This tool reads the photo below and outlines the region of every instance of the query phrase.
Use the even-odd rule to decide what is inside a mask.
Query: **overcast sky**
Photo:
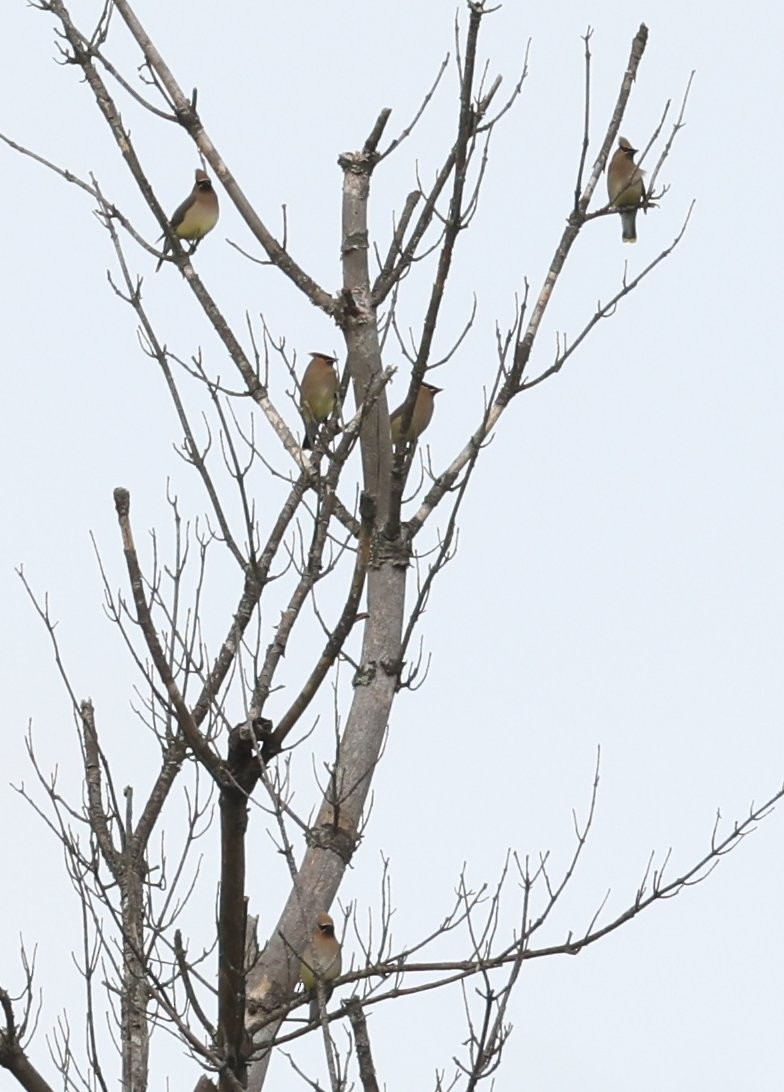
[[[571,206],[582,131],[583,33],[593,26],[592,161],[616,98],[632,37],[645,20],[651,35],[621,132],[644,147],[670,98],[676,112],[692,69],[697,70],[685,122],[660,180],[670,187],[659,208],[638,219],[638,246],[622,246],[618,219],[595,220],[579,238],[540,334],[531,370],[548,366],[559,334],[575,337],[597,306],[674,240],[694,199],[697,203],[681,246],[590,337],[560,375],[515,401],[483,456],[462,515],[458,555],[439,580],[420,630],[431,669],[423,688],[397,701],[367,834],[339,896],[365,916],[377,910],[381,852],[391,858],[397,943],[412,943],[446,914],[463,864],[473,886],[496,881],[508,847],[564,865],[572,844],[572,808],[586,812],[598,745],[602,752],[598,812],[587,853],[544,944],[582,931],[609,889],[608,916],[632,902],[650,853],[671,850],[672,877],[706,852],[718,808],[727,826],[774,792],[784,777],[782,675],[784,386],[779,345],[781,216],[759,180],[779,177],[784,16],[772,2],[718,11],[665,0],[654,6],[555,3],[506,5],[484,22],[482,56],[511,89],[530,37],[530,71],[520,101],[496,133],[477,218],[461,246],[437,353],[449,347],[477,295],[478,319],[456,358],[435,380],[443,389],[427,439],[435,469],[448,464],[477,420],[495,363],[494,323],[508,324],[524,278],[538,291]],[[86,195],[3,146],[2,356],[5,362],[0,581],[6,621],[0,668],[7,709],[0,743],[5,783],[32,780],[23,742],[30,723],[44,768],[60,767],[64,791],[80,798],[72,718],[46,635],[13,569],[19,565],[50,606],[76,696],[93,698],[122,784],[149,785],[131,705],[135,674],[102,608],[103,590],[89,535],[93,532],[114,586],[126,589],[111,489],[127,485],[140,546],[153,526],[170,543],[167,480],[189,519],[205,510],[196,481],[171,447],[182,439],[160,376],[138,347],[133,314],[111,292],[112,250]],[[495,1088],[564,1092],[779,1089],[782,1069],[782,814],[775,813],[703,884],[660,906],[579,956],[526,964],[509,1015],[514,1028]],[[185,89],[196,86],[205,127],[267,224],[277,232],[283,202],[296,258],[330,291],[339,287],[340,153],[361,146],[382,106],[392,107],[391,136],[408,122],[453,41],[454,0],[258,4],[137,0],[137,12]],[[13,0],[3,13],[7,60],[0,70],[0,131],[83,177],[91,173],[152,242],[158,233],[76,68],[57,66],[51,17]],[[0,984],[18,987],[16,936],[37,947],[45,1015],[31,1054],[49,1076],[43,1035],[64,1005],[79,1026],[69,948],[78,946],[78,916],[54,839],[15,793],[0,787],[5,853]],[[197,266],[232,322],[260,314],[299,353],[342,349],[337,331],[273,269],[249,264],[225,240],[257,249],[226,199],[220,225],[198,253]],[[371,1029],[379,1075],[389,1088],[432,1088],[436,1069],[451,1070],[466,1032],[457,992],[374,1008]],[[419,166],[428,179],[451,142],[455,80],[452,68],[416,135],[382,166],[373,185],[372,225],[382,243]],[[186,358],[201,346],[216,373],[231,371],[172,267],[153,277],[151,256],[128,244],[162,341]],[[198,159],[186,135],[121,100],[124,117],[164,206],[173,210],[190,188]],[[286,892],[286,876],[256,818],[260,865],[248,878],[252,907],[271,928]],[[169,1049],[153,1085],[192,1088],[197,1068]],[[211,591],[218,638],[237,594],[234,576]],[[107,49],[132,79],[138,60],[116,20]],[[209,926],[215,890],[207,865],[196,897]],[[94,0],[73,0],[72,15],[87,30],[102,6]],[[409,293],[400,322],[416,325],[422,296]],[[313,744],[329,744],[329,696]],[[275,389],[293,427],[298,427],[280,374]],[[390,400],[402,399],[408,380],[401,365]],[[297,769],[312,782],[308,744]],[[295,1082],[281,1060],[278,1088]]]

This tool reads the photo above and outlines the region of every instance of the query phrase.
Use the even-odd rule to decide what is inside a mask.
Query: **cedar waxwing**
[[[645,196],[645,189],[642,176],[646,173],[634,164],[634,156],[637,150],[624,138],[620,136],[618,147],[611,158],[607,172],[608,193],[612,206],[621,209],[622,236],[623,242],[634,243],[637,239],[635,225],[638,205]]]
[[[317,984],[321,982],[325,1003],[330,998],[333,988],[331,984],[340,974],[342,966],[341,946],[335,936],[333,920],[329,914],[322,912],[316,917],[316,926],[305,950],[300,967],[300,978],[311,999],[309,1016],[311,1023],[319,1019],[319,1003]]]
[[[177,238],[196,243],[212,230],[218,221],[219,213],[218,199],[208,175],[198,168],[195,172],[195,184],[190,194],[177,209],[170,220],[170,227]],[[164,255],[170,250],[168,239],[163,248]],[[163,262],[161,257],[156,268],[157,273]]]
[[[434,398],[441,389],[427,383],[422,383],[417,393],[406,434],[402,436],[402,416],[403,404],[390,415],[390,425],[392,442],[394,446],[416,441],[429,425],[434,411]]]
[[[306,434],[302,444],[303,450],[312,448],[320,424],[327,420],[335,408],[339,384],[334,357],[321,353],[310,353],[311,359],[304,373],[300,386],[300,407],[304,422]]]

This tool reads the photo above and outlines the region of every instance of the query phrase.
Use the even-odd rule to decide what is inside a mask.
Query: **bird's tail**
[[[637,241],[636,228],[636,222],[637,208],[621,210],[622,234],[622,238],[625,243],[634,243]]]
[[[315,987],[311,993],[310,997],[309,1014],[310,1023],[319,1022],[320,1018],[318,987]],[[333,987],[331,983],[322,982],[321,986],[325,1009],[333,991]]]
[[[301,410],[305,431],[305,435],[302,444],[302,450],[309,450],[313,448],[318,433],[319,423],[314,419],[305,406],[301,406]]]
[[[164,244],[161,258],[159,260],[156,266],[155,272],[157,273],[159,271],[170,248],[167,240]]]

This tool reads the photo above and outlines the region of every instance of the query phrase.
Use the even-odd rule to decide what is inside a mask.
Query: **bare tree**
[[[28,798],[60,842],[83,916],[80,968],[85,984],[86,1050],[75,1047],[67,1021],[55,1030],[52,1050],[65,1088],[107,1088],[116,1081],[100,1013],[109,1007],[124,1092],[143,1092],[150,1083],[150,1037],[159,1026],[173,1033],[196,1063],[180,1079],[201,1089],[262,1088],[274,1049],[315,1031],[303,1017],[299,970],[317,914],[330,908],[358,848],[394,699],[402,689],[414,689],[426,669],[413,644],[435,580],[453,556],[459,512],[486,442],[513,400],[560,371],[601,319],[609,317],[681,241],[687,224],[641,273],[624,280],[544,369],[531,371],[532,352],[555,287],[579,235],[617,212],[595,196],[645,52],[648,29],[639,27],[601,143],[590,149],[591,31],[585,34],[585,118],[571,207],[538,292],[521,279],[515,314],[497,327],[494,376],[484,391],[477,388],[475,425],[445,466],[435,469],[414,440],[392,447],[387,397],[390,345],[410,376],[400,421],[406,435],[424,382],[446,372],[473,323],[473,311],[439,356],[446,291],[462,237],[475,216],[494,132],[510,116],[525,84],[526,58],[507,96],[480,50],[482,25],[495,9],[472,0],[455,23],[455,59],[442,62],[416,116],[390,139],[390,109],[383,108],[359,150],[342,153],[342,287],[334,294],[317,283],[288,246],[285,214],[280,238],[264,223],[199,117],[196,91],[187,95],[126,0],[108,0],[95,27],[77,27],[63,0],[41,0],[34,6],[55,17],[62,61],[77,68],[170,249],[163,275],[177,269],[226,355],[220,368],[196,345],[187,359],[173,353],[148,310],[145,273],[161,252],[115,201],[104,179],[79,177],[4,136],[5,142],[82,189],[93,202],[114,252],[111,288],[135,314],[142,351],[157,365],[180,424],[183,456],[203,485],[207,514],[191,527],[171,496],[174,551],[164,561],[155,536],[147,557],[136,547],[129,490],[117,487],[114,499],[128,592],[116,592],[108,563],[99,555],[107,609],[138,672],[135,709],[157,750],[157,774],[145,795],[123,785],[102,741],[99,710],[72,690],[48,606],[22,578],[46,628],[73,708],[84,773],[84,798],[69,803],[29,742],[39,790]],[[599,783],[599,756],[586,814],[574,820],[574,852],[564,870],[511,851],[495,889],[474,891],[461,877],[452,909],[433,932],[401,950],[393,945],[388,877],[372,927],[346,913],[362,959],[336,980],[355,994],[331,1010],[320,989],[319,1018],[330,1088],[379,1088],[365,1013],[369,1006],[458,983],[464,990],[468,1037],[454,1074],[436,1086],[472,1089],[498,1069],[509,1033],[509,1000],[525,960],[580,952],[656,903],[697,882],[767,814],[780,792],[724,833],[716,825],[704,855],[676,876],[653,858],[623,912],[610,918],[603,909],[556,941],[545,940],[545,928],[568,888],[590,831]],[[341,408],[324,423],[311,454],[302,451],[296,415],[272,400],[269,376],[289,373],[295,392],[302,372],[286,338],[249,313],[245,329],[234,329],[199,273],[194,251],[175,236],[119,107],[130,100],[146,110],[150,125],[173,123],[184,131],[249,230],[250,241],[233,244],[249,261],[269,264],[333,322],[345,345]],[[417,176],[384,240],[371,237],[367,212],[375,174],[411,133],[451,68],[459,76],[452,131],[429,183]],[[290,893],[259,947],[246,891],[248,814],[257,816],[289,871]],[[50,1088],[27,1054],[35,1019],[34,962],[23,956],[24,982],[19,998],[1,990],[0,1062],[26,1090]],[[291,761],[308,737],[308,715],[331,685],[335,696],[333,749],[314,760],[321,801],[314,816],[301,813],[294,798]],[[201,950],[181,922],[200,871],[195,846],[212,835],[212,802],[217,804],[219,883],[213,938]],[[669,102],[644,152],[661,147],[643,205],[656,210],[667,192],[656,181],[683,122],[687,93],[665,139]],[[129,33],[138,53],[140,81],[129,79],[111,59],[117,23]],[[213,648],[204,616],[215,570],[220,574],[224,609],[220,646]],[[452,932],[460,938],[460,960],[430,959],[431,946]],[[165,812],[176,807],[178,848],[173,859],[160,842]],[[348,1021],[354,1049],[342,1048],[332,1034],[335,1021]],[[400,316],[403,300],[419,321],[407,331]],[[253,865],[260,868],[262,837],[253,837]],[[501,925],[511,904],[517,921],[511,931]],[[291,1058],[305,1083],[321,1087]]]

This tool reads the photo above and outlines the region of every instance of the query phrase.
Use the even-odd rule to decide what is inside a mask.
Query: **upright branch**
[[[227,766],[230,777],[221,787],[220,800],[221,846],[221,875],[218,922],[219,953],[217,1046],[225,1060],[226,1073],[222,1073],[219,1086],[222,1092],[235,1092],[228,1074],[244,1087],[246,1080],[246,1065],[252,1049],[245,1031],[245,961],[247,922],[247,904],[245,891],[246,865],[245,844],[248,820],[248,800],[258,782],[261,771],[257,756],[259,747],[269,735],[272,726],[270,721],[258,718],[251,723],[238,725],[229,733]]]
[[[342,229],[341,253],[343,274],[342,307],[340,320],[347,347],[347,364],[357,405],[361,406],[367,397],[372,384],[382,372],[382,368],[376,305],[372,298],[369,271],[368,205],[372,173],[379,158],[377,147],[391,112],[386,108],[380,114],[361,151],[343,153],[338,161],[343,171]],[[388,491],[390,456],[388,403],[383,391],[366,414],[360,442],[364,489],[374,499],[379,522],[385,518],[389,502]]]
[[[353,1030],[356,1055],[363,1092],[379,1092],[379,1086],[377,1080],[365,1015],[359,998],[353,997],[346,1003],[346,1011]]]
[[[284,1005],[296,983],[301,955],[316,913],[328,910],[357,845],[360,823],[398,685],[407,553],[379,532],[385,523],[389,500],[390,433],[379,342],[377,310],[371,294],[368,260],[368,204],[372,174],[378,159],[377,147],[389,115],[383,110],[360,151],[341,155],[339,162],[343,170],[343,204],[342,237],[343,287],[339,320],[346,342],[348,367],[357,403],[364,415],[360,435],[364,498],[357,569],[338,634],[352,621],[366,570],[367,609],[352,702],[328,786],[308,838],[308,846],[282,914],[266,948],[249,978],[249,1024],[262,1055],[249,1076],[249,1088],[261,1088],[279,1021],[278,1010]]]
[[[456,139],[450,156],[452,163],[452,188],[435,277],[423,320],[418,349],[401,415],[401,432],[405,436],[411,423],[415,404],[428,364],[458,235],[464,226],[464,197],[469,156],[479,126],[489,106],[498,84],[494,84],[489,94],[475,106],[473,100],[480,25],[485,12],[485,3],[472,1],[469,5],[469,20],[460,85],[459,108]],[[405,481],[406,454],[402,447],[396,451],[387,537],[394,539],[399,534],[402,498]]]
[[[375,508],[372,498],[364,493],[360,500],[360,510],[362,514],[362,523],[359,542],[357,546],[354,571],[347,598],[337,624],[329,633],[324,649],[302,689],[289,708],[278,721],[276,727],[262,753],[262,758],[266,761],[280,752],[284,741],[318,692],[328,672],[334,664],[355,623],[365,585],[365,581],[370,554],[370,545],[372,530],[375,520]]]
[[[578,236],[589,203],[606,163],[609,153],[619,129],[648,39],[648,27],[642,23],[632,42],[629,57],[614,110],[590,176],[563,233],[534,306],[526,329],[516,348],[513,364],[506,382],[499,393],[498,402],[501,409],[521,387],[523,373],[529,360],[534,342],[558,279],[571,249]]]
[[[124,553],[139,624],[158,675],[175,712],[180,729],[189,746],[208,772],[220,784],[224,777],[224,771],[219,758],[199,730],[175,680],[174,675],[158,636],[144,591],[144,584],[133,537],[130,520],[130,495],[127,489],[117,488],[114,492],[115,503],[122,536]]]

